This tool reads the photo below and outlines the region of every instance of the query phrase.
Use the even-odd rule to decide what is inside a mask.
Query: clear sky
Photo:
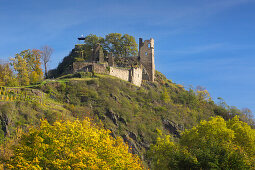
[[[137,43],[139,37],[146,39],[153,37],[155,40],[155,56],[156,68],[174,82],[184,85],[186,87],[199,85],[207,88],[216,102],[220,96],[230,105],[236,106],[241,109],[246,107],[255,112],[255,69],[254,65],[255,61],[255,0],[0,0],[0,59],[5,60],[19,52],[26,49],[39,48],[44,45],[48,45],[55,49],[52,58],[49,68],[55,68],[60,61],[68,54],[77,42],[76,38],[82,34],[86,35],[91,33],[101,36],[114,32],[121,33],[126,33],[136,37]]]

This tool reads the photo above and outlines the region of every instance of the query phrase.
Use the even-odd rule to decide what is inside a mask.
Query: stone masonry
[[[142,38],[139,38],[139,57],[140,61],[144,68],[143,73],[143,79],[145,80],[154,81],[155,71],[154,54],[154,39],[146,40],[143,42]]]
[[[142,80],[154,81],[155,74],[154,51],[154,39],[147,40],[143,41],[143,39],[139,37],[139,51],[138,56],[126,57],[121,57],[123,58],[115,57],[112,53],[108,53],[105,57],[102,48],[98,43],[93,50],[93,53],[91,57],[92,61],[84,62],[74,62],[72,65],[72,73],[79,72],[93,72],[103,74],[108,74],[119,78],[123,80],[128,81],[134,84],[134,85],[141,86]]]
[[[130,69],[126,69],[120,68],[110,67],[110,72],[109,74],[113,76],[117,77],[123,80],[128,81],[135,85],[140,87],[142,83],[142,69],[138,67],[139,68],[133,68],[133,67]]]

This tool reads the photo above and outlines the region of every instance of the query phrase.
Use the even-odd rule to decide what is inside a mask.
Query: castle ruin
[[[155,72],[154,53],[154,39],[147,40],[143,41],[142,38],[139,38],[139,49],[138,56],[125,57],[121,57],[115,56],[111,53],[109,53],[105,56],[102,48],[100,44],[97,44],[92,50],[92,54],[88,57],[86,61],[80,61],[72,63],[71,73],[82,72],[92,72],[102,74],[106,74],[114,76],[126,81],[128,81],[137,86],[141,86],[142,80],[154,81]],[[75,49],[79,49],[79,55],[83,55],[82,49],[85,44],[80,44],[75,46]]]

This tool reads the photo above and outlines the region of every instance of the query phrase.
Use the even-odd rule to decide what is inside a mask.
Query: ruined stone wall
[[[110,67],[110,75],[114,76],[126,81],[129,81],[130,73],[131,72],[127,69],[122,69],[114,67]]]
[[[104,55],[102,47],[100,44],[97,44],[93,50],[93,52],[92,61],[95,62],[103,63],[104,61]]]
[[[92,63],[84,62],[74,62],[73,65],[72,71],[73,73],[85,71],[83,72],[91,72],[92,70]]]
[[[108,72],[107,67],[108,65],[105,63],[106,64],[102,63],[103,64],[96,63],[80,62],[74,62],[73,64],[73,68],[72,73],[81,72],[92,72],[92,71],[96,73],[103,74],[109,74],[109,70]]]
[[[93,70],[95,73],[104,74],[109,74],[109,70],[108,72],[107,68],[108,65],[107,64],[103,64],[93,63]]]
[[[122,68],[110,67],[110,75],[117,77],[123,80],[128,81],[135,85],[140,87],[142,83],[142,68],[138,67],[139,68],[124,69]]]
[[[140,87],[142,83],[142,68],[131,68],[130,71],[130,82],[134,84],[135,84],[135,85]]]
[[[154,81],[155,74],[154,51],[154,39],[147,40],[143,41],[141,37],[139,40],[139,52],[138,56],[128,57],[114,57],[112,53],[108,53],[105,60],[102,48],[99,44],[94,48],[91,62],[77,62],[73,63],[72,68],[72,73],[79,72],[93,72],[101,74],[108,74],[119,78],[123,80],[128,81],[138,86],[141,86],[142,80]],[[77,49],[82,49],[84,46],[76,46]]]
[[[108,61],[108,65],[114,67],[115,67],[115,60],[114,62],[115,58],[112,53],[108,53],[107,55]]]
[[[141,64],[139,62],[138,56],[133,56],[135,57],[116,57],[115,56],[114,61],[117,67],[129,67]]]
[[[143,65],[146,70],[146,71],[143,72],[148,74],[149,81],[154,81],[155,71],[154,54],[154,39],[146,40],[145,39],[144,43],[141,37],[139,40],[139,55],[141,64]],[[145,76],[144,79],[147,79]]]

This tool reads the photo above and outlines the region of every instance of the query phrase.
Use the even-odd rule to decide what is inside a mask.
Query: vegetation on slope
[[[85,119],[81,122],[78,120],[71,122],[72,121],[60,122],[58,121],[51,125],[45,120],[41,121],[41,124],[39,128],[30,128],[29,132],[22,134],[18,143],[15,147],[13,156],[8,160],[6,160],[6,166],[11,169],[143,169],[141,162],[137,156],[130,153],[127,145],[125,145],[120,137],[114,138],[110,135],[110,131],[94,126],[89,119]]]
[[[212,118],[208,121],[202,121],[196,126],[189,130],[185,130],[180,139],[179,143],[174,142],[169,135],[165,136],[161,135],[157,140],[156,144],[152,145],[148,155],[152,160],[153,169],[227,169],[255,169],[255,129],[251,129],[251,127],[245,123],[239,120],[239,116],[236,116],[229,121],[225,121],[222,117],[216,117]]]
[[[219,105],[215,104],[211,99],[207,91],[202,89],[194,90],[190,89],[186,90],[180,85],[173,83],[165,78],[161,73],[156,72],[156,82],[143,82],[142,87],[137,87],[130,83],[108,75],[94,75],[91,73],[78,73],[74,75],[67,75],[55,80],[49,80],[37,85],[24,89],[31,90],[37,90],[43,93],[43,103],[37,102],[33,100],[2,101],[0,109],[1,115],[1,133],[2,141],[7,140],[6,136],[13,137],[17,134],[16,129],[28,129],[30,125],[39,125],[40,119],[45,118],[51,123],[60,120],[73,120],[77,118],[82,120],[86,117],[91,117],[99,125],[101,121],[105,128],[110,130],[114,137],[121,136],[129,145],[132,149],[132,152],[137,154],[144,160],[149,160],[145,157],[147,149],[157,140],[158,133],[156,131],[161,130],[163,134],[170,134],[178,139],[183,131],[197,125],[202,120],[207,120],[212,116],[218,115],[223,117],[227,120],[238,114],[243,121],[249,120],[239,109],[229,107],[225,104],[220,103]],[[5,153],[10,153],[6,150]]]

